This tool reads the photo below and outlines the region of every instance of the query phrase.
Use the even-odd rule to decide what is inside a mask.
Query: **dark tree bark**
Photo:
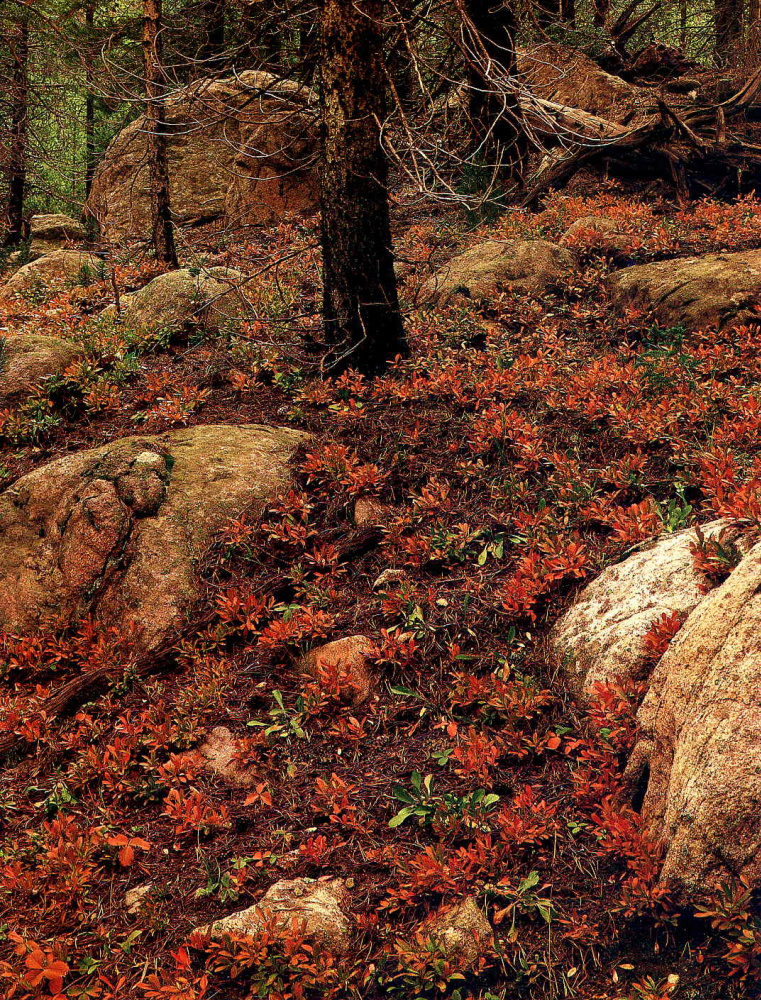
[[[10,42],[13,66],[11,84],[11,122],[7,172],[8,186],[7,230],[4,242],[6,246],[17,246],[23,238],[23,214],[26,183],[29,106],[29,27],[27,19],[23,18],[18,24]]]
[[[94,59],[94,53],[91,48],[93,36],[95,7],[93,3],[88,3],[85,13],[87,31],[86,76],[85,114],[85,198],[89,197],[92,185],[95,168],[95,101],[93,67]]]
[[[204,0],[202,7],[202,16],[204,27],[204,41],[199,52],[199,60],[218,65],[225,53],[226,9],[226,0]]]
[[[323,314],[326,338],[331,346],[331,364],[338,368],[351,366],[370,374],[382,371],[387,361],[405,350],[406,343],[398,299],[391,240],[387,180],[387,160],[381,144],[380,128],[384,118],[387,83],[382,58],[382,0],[322,0],[320,15],[320,93],[323,140],[323,159],[320,177],[324,295]]]
[[[499,173],[502,178],[520,182],[526,151],[526,138],[517,94],[505,90],[501,92],[494,82],[495,77],[506,79],[517,76],[516,51],[515,47],[516,19],[512,4],[493,0],[464,0],[461,7],[469,23],[468,40],[469,110],[475,138],[485,158],[491,163],[499,164]]]
[[[742,36],[742,0],[714,0],[715,60],[718,66],[726,66],[737,60],[741,48]]]
[[[605,27],[610,10],[611,0],[594,0],[593,22],[596,27]]]
[[[747,31],[748,39],[748,50],[752,66],[757,66],[761,55],[761,0],[750,0],[748,16],[748,27]]]
[[[164,79],[162,59],[162,0],[143,0],[143,47],[146,90],[146,115],[148,126],[148,148],[150,179],[152,243],[158,260],[172,268],[178,268],[178,264],[172,224],[167,149],[167,136],[164,94]]]

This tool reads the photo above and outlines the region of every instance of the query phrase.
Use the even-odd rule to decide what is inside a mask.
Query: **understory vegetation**
[[[658,884],[662,846],[647,839],[621,785],[643,685],[599,685],[589,709],[573,704],[547,654],[545,636],[582,583],[658,535],[722,516],[761,524],[761,361],[757,325],[701,333],[655,326],[646,312],[612,310],[604,284],[611,266],[591,229],[575,239],[581,265],[559,292],[535,300],[506,290],[482,308],[465,298],[437,310],[418,304],[417,291],[437,266],[474,240],[459,213],[429,208],[393,221],[410,353],[372,381],[354,371],[320,380],[307,342],[320,326],[317,233],[311,224],[281,224],[244,243],[198,228],[180,249],[186,266],[246,265],[251,318],[211,336],[198,330],[180,338],[126,328],[94,314],[161,271],[155,261],[114,260],[51,297],[33,293],[3,301],[0,327],[78,341],[86,354],[27,401],[0,412],[0,487],[47,460],[128,434],[152,434],[199,423],[277,423],[312,433],[295,466],[296,486],[259,520],[242,515],[227,526],[205,557],[205,604],[153,672],[139,669],[134,645],[87,620],[37,636],[0,634],[0,742],[9,741],[0,808],[1,981],[4,996],[78,998],[428,998],[576,997],[615,1000],[757,996],[761,985],[761,914],[748,887],[727,881],[696,911]],[[576,219],[602,214],[617,221],[632,263],[759,245],[761,201],[674,203],[625,195],[612,182],[590,197],[553,193],[540,213],[509,211],[488,228],[489,236],[557,239]],[[351,959],[338,959],[300,935],[263,934],[248,944],[211,943],[192,930],[255,900],[278,878],[346,878],[358,931]],[[463,972],[424,931],[427,913],[470,895],[486,910],[496,930],[494,950]],[[363,702],[337,669],[305,677],[298,658],[323,641],[357,633],[375,643],[373,692]],[[197,747],[222,722],[235,733],[237,762],[253,776],[244,789],[204,769]],[[116,678],[59,716],[49,711],[49,696],[69,680],[107,665]],[[712,584],[733,568],[732,549],[697,539],[693,558]],[[356,529],[361,505],[382,528],[348,559],[339,542]],[[649,628],[648,650],[656,663],[683,622],[664,615]],[[125,891],[150,884],[138,914],[127,913]]]

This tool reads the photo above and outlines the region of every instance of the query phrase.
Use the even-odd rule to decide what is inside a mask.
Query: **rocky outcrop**
[[[637,87],[607,72],[581,50],[559,44],[545,43],[518,52],[518,70],[534,94],[541,98],[569,107],[577,108],[613,121],[621,121],[639,106],[652,104],[652,96],[643,88]]]
[[[0,296],[43,293],[53,288],[80,283],[87,284],[97,279],[102,270],[104,262],[98,257],[87,252],[70,249],[61,249],[48,254],[26,264],[13,273],[4,283],[0,284]]]
[[[643,309],[662,327],[682,325],[688,330],[720,329],[758,321],[761,304],[761,249],[715,254],[634,266],[614,273],[609,280],[609,287],[615,304],[621,307],[634,306]]]
[[[191,329],[217,330],[238,322],[246,315],[245,289],[246,275],[231,268],[213,267],[196,271],[184,268],[159,275],[142,288],[121,298],[119,318],[120,324],[132,330],[172,333],[178,333]],[[117,315],[115,306],[109,306],[102,315],[114,319]]]
[[[28,259],[32,261],[55,251],[63,248],[69,243],[82,243],[86,241],[87,235],[84,226],[67,215],[59,214],[40,214],[32,217],[30,224],[31,243],[29,249]]]
[[[423,302],[439,305],[445,304],[458,295],[480,300],[496,296],[499,291],[508,287],[527,294],[540,295],[554,288],[572,273],[576,260],[570,251],[543,240],[503,241],[490,240],[479,244],[454,258],[427,281],[420,290]]]
[[[721,586],[709,594],[692,613],[653,673],[650,689],[639,712],[640,737],[631,757],[627,775],[632,788],[646,784],[642,813],[646,830],[655,839],[665,842],[666,856],[660,880],[693,898],[699,898],[718,882],[732,876],[745,878],[751,886],[761,884],[761,545],[756,545]]]
[[[224,218],[231,224],[272,222],[287,213],[311,214],[317,208],[317,191],[314,168],[314,96],[306,89],[263,72],[245,71],[231,78],[200,80],[172,95],[166,102],[169,168],[172,211],[178,223],[191,225]],[[147,152],[147,122],[140,116],[113,140],[96,171],[86,211],[97,219],[107,240],[144,239],[149,228],[150,204]]]
[[[30,334],[20,334],[0,339],[0,408],[32,392],[48,378],[61,372],[84,355],[81,346],[62,339]]]
[[[697,538],[691,529],[656,539],[649,547],[630,556],[621,563],[608,567],[591,583],[582,590],[576,602],[557,622],[549,635],[549,647],[552,658],[562,669],[572,690],[578,697],[588,698],[597,682],[644,679],[648,668],[645,639],[650,626],[665,614],[677,613],[686,616],[705,598],[705,578],[695,569],[690,546]],[[715,521],[701,529],[707,539],[722,537],[725,543],[737,536],[735,531],[730,538],[726,533],[727,521]]]
[[[60,458],[27,474],[0,495],[0,629],[13,632],[29,631],[46,621],[68,621],[88,612],[102,623],[125,631],[133,621],[139,630],[133,641],[137,647],[152,648],[181,622],[198,597],[197,563],[204,549],[223,524],[247,505],[259,510],[292,481],[287,462],[308,436],[294,430],[256,426],[210,425],[153,436],[128,437],[100,447]]]
[[[337,879],[315,881],[304,877],[291,880],[283,880],[273,885],[256,905],[228,916],[197,929],[194,934],[217,941],[227,936],[255,939],[265,927],[271,932],[285,936],[291,933],[294,925],[306,938],[316,942],[335,956],[342,956],[348,953],[351,943],[352,922],[348,912],[350,896],[343,880]]]

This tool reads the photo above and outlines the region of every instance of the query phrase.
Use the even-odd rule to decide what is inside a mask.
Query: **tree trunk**
[[[225,52],[226,6],[226,0],[205,0],[202,9],[202,14],[204,25],[204,42],[199,52],[199,61],[211,63],[213,68],[219,64]]]
[[[758,65],[761,54],[761,0],[750,0],[749,6],[747,35],[748,37],[748,50],[751,64],[754,68]]]
[[[24,18],[18,24],[11,45],[13,68],[11,84],[11,123],[7,173],[8,177],[8,197],[6,246],[17,246],[23,238],[23,215],[26,181],[29,99],[29,75],[28,71],[29,49],[29,22]]]
[[[726,66],[736,61],[740,53],[742,37],[742,3],[738,0],[714,0],[715,58],[716,65]]]
[[[526,151],[526,137],[517,93],[505,87],[501,92],[495,81],[517,77],[517,66],[515,46],[516,22],[514,10],[509,3],[498,4],[493,0],[464,0],[463,6],[470,29],[468,42],[469,110],[475,139],[482,157],[497,166],[500,177],[520,183]]]
[[[171,213],[167,149],[167,138],[162,57],[162,0],[143,0],[143,39],[144,69],[146,81],[146,115],[148,127],[148,148],[151,202],[151,237],[157,260],[173,268],[178,267]]]
[[[95,139],[94,135],[95,117],[95,102],[93,69],[94,55],[91,46],[93,36],[95,3],[88,3],[85,14],[87,32],[86,67],[85,71],[86,79],[85,112],[85,198],[88,198],[91,190],[95,167]]]
[[[380,372],[388,360],[407,349],[397,293],[390,229],[386,157],[382,147],[380,130],[385,114],[386,79],[382,59],[382,0],[322,0],[320,15],[320,95],[323,138],[323,160],[320,172],[321,231],[324,288],[323,317],[326,337],[331,347],[330,364],[335,368],[353,367],[370,374]]]
[[[596,27],[601,28],[606,26],[611,4],[611,0],[594,0],[594,5],[593,22]]]

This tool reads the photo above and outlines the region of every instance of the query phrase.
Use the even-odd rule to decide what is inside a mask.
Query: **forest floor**
[[[3,996],[219,998],[429,996],[712,1000],[759,996],[761,929],[750,903],[723,920],[724,896],[696,915],[658,886],[660,848],[643,837],[636,812],[614,804],[642,690],[606,688],[588,712],[574,703],[545,652],[544,636],[582,584],[649,537],[722,515],[761,518],[761,483],[758,331],[748,327],[719,334],[658,329],[644,313],[615,313],[603,287],[612,264],[591,245],[578,247],[584,264],[558,294],[535,300],[505,292],[484,307],[465,301],[436,311],[415,304],[415,291],[439,264],[478,239],[462,216],[422,213],[397,220],[397,245],[412,354],[373,382],[351,373],[329,382],[316,378],[315,355],[293,343],[319,328],[316,234],[308,225],[284,225],[239,242],[198,231],[184,251],[189,263],[228,263],[249,273],[257,318],[223,337],[128,337],[92,316],[113,299],[109,282],[65,290],[52,298],[3,302],[0,327],[82,340],[88,357],[20,408],[0,413],[0,487],[53,458],[122,436],[202,423],[284,423],[315,435],[296,467],[298,488],[258,524],[239,519],[226,530],[205,559],[206,609],[168,667],[148,679],[133,676],[129,648],[87,624],[49,637],[1,637],[3,728],[21,731],[25,742],[6,763],[0,784],[0,899]],[[541,214],[508,213],[483,231],[558,238],[575,219],[592,214],[616,218],[637,261],[761,245],[761,200],[679,206],[603,188],[592,198],[552,195]],[[233,959],[220,947],[194,948],[191,930],[257,900],[274,881],[301,876],[347,878],[357,930],[352,958],[336,963],[295,936]],[[496,927],[495,948],[462,976],[417,929],[429,911],[467,896],[475,898]],[[307,678],[297,666],[297,655],[320,641],[359,633],[378,644],[372,697],[347,704],[341,677]],[[55,723],[40,712],[45,693],[107,659],[118,677],[107,690]],[[255,783],[245,790],[200,767],[194,749],[220,724],[230,729]],[[356,501],[381,504],[381,542],[341,562],[334,541],[353,529]],[[267,605],[251,597],[276,574],[290,579],[287,598]],[[132,263],[117,270],[123,290],[146,282],[156,267]],[[151,885],[139,914],[127,913],[126,890]],[[375,591],[372,582],[388,567],[405,570],[399,584]]]

